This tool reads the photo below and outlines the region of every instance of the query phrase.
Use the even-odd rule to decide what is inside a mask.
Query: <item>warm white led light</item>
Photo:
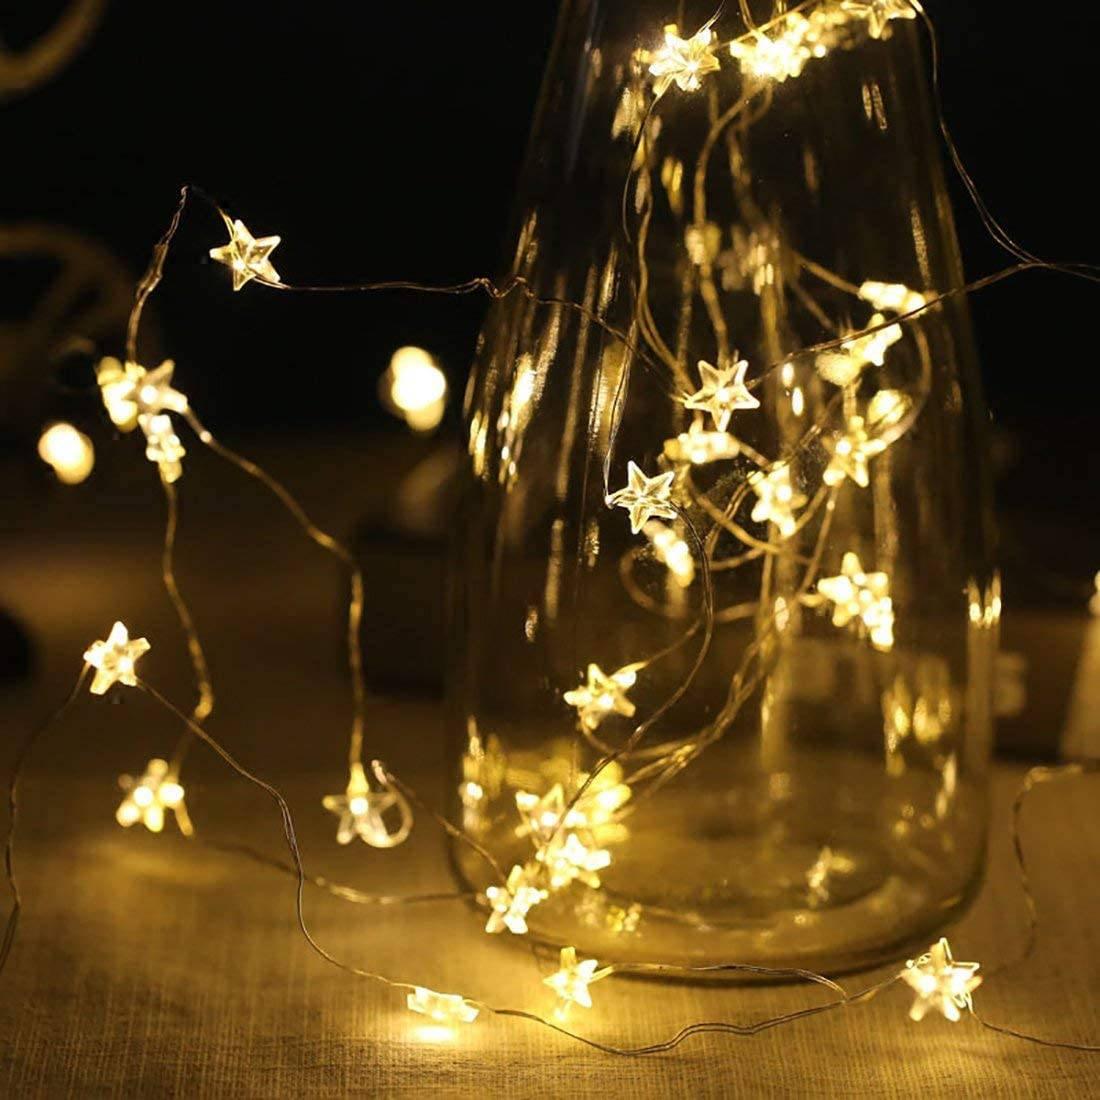
[[[52,467],[58,479],[63,483],[73,485],[83,482],[91,473],[95,461],[94,448],[90,439],[71,424],[61,422],[50,425],[42,433],[38,442],[38,455]]]

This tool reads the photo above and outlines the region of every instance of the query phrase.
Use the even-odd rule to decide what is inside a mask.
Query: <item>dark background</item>
[[[185,181],[202,184],[259,234],[282,234],[275,265],[297,283],[400,278],[444,282],[499,272],[512,195],[558,6],[555,1],[382,5],[321,0],[143,3],[114,0],[84,48],[51,80],[3,104],[0,225],[60,225],[114,254],[119,281],[139,275]],[[415,342],[436,353],[460,396],[484,302],[399,295],[370,298],[227,294],[224,270],[200,260],[222,230],[209,211],[198,204],[186,221],[144,339],[145,353],[174,356],[181,385],[210,423],[224,430],[293,431],[324,427],[399,430],[378,405],[377,381],[394,347]],[[1007,3],[927,0],[941,36],[945,110],[960,150],[992,210],[1025,246],[1049,258],[1100,260],[1095,203],[1094,56],[1100,17],[1093,5],[1060,6],[1053,23],[1016,15]],[[1080,560],[1100,560],[1095,528],[1094,325],[1100,289],[1056,275],[1032,272],[972,300],[977,336],[995,426],[1002,507],[1068,525],[1087,542]],[[47,418],[63,414],[85,427],[102,419],[95,401],[65,392],[46,380],[87,384],[87,348],[58,372],[58,349],[20,338],[19,322],[55,278],[47,265],[0,253],[0,425],[8,444],[25,448]],[[968,278],[1002,267],[1008,260],[989,239],[960,187],[953,187]],[[64,7],[56,0],[0,7],[0,35],[12,51],[33,42]],[[97,351],[121,351],[121,328],[107,323]]]

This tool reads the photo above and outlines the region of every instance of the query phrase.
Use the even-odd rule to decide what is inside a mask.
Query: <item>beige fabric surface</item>
[[[752,1038],[712,1036],[691,1039],[673,1053],[634,1059],[601,1055],[525,1021],[482,1018],[447,1042],[425,1041],[401,994],[341,973],[310,952],[294,925],[292,881],[278,873],[165,833],[123,832],[111,819],[117,797],[109,781],[48,774],[44,751],[26,786],[18,865],[27,903],[18,942],[0,989],[0,1094],[19,1097],[72,1095],[258,1097],[369,1094],[568,1096],[611,1090],[617,1095],[916,1095],[1083,1096],[1100,1086],[1100,1056],[1043,1049],[935,1018],[918,1025],[907,1020],[908,991],[898,987],[869,1004],[792,1024]],[[978,1006],[988,1019],[1048,1036],[1094,1042],[1100,1039],[1097,866],[1100,842],[1095,786],[1087,780],[1037,794],[1028,812],[1027,836],[1044,923],[1039,949],[1031,961],[991,980],[977,992]],[[320,942],[344,960],[400,978],[548,1013],[552,1002],[533,957],[514,939],[484,937],[477,916],[457,902],[370,912],[311,891],[307,916]],[[753,1020],[818,1002],[824,993],[805,987],[724,988],[614,980],[595,988],[597,1008],[578,1015],[577,1025],[595,1038],[629,1045],[655,1041],[695,1019]],[[373,890],[446,890],[451,882],[437,833],[423,820],[416,839],[398,853],[336,848],[331,821],[316,804],[325,781],[313,773],[283,780],[298,818],[309,868]],[[978,903],[951,934],[959,956],[992,967],[1018,949],[1024,924],[1004,827],[1004,814],[1020,770],[1001,768],[996,781],[998,820],[989,877]],[[188,797],[208,835],[231,836],[280,853],[278,822],[271,804],[202,760]],[[429,753],[440,743],[437,711],[406,703],[385,708],[390,722]],[[105,706],[76,712],[54,742],[92,736],[106,743]],[[128,721],[155,720],[140,700],[126,708]]]
[[[117,776],[171,751],[177,729],[149,700],[130,692],[119,706],[87,698],[34,749],[24,786],[16,861],[26,903],[19,936],[0,986],[0,1097],[300,1097],[360,1095],[619,1096],[960,1096],[1081,1097],[1100,1093],[1100,1056],[1045,1049],[938,1019],[908,1021],[909,991],[895,988],[869,1004],[812,1018],[751,1038],[705,1035],[660,1056],[632,1059],[602,1055],[525,1021],[482,1018],[449,1042],[425,1041],[401,994],[338,971],[308,950],[293,920],[293,881],[274,871],[166,833],[157,836],[116,826]],[[308,869],[374,892],[453,889],[440,835],[423,815],[409,844],[389,853],[339,845],[319,798],[342,788],[348,706],[339,645],[339,576],[274,508],[200,453],[189,457],[180,540],[180,583],[192,599],[220,695],[211,730],[249,766],[284,789],[291,800]],[[9,503],[35,537],[7,542],[0,564],[2,602],[30,625],[43,657],[37,680],[0,693],[0,768],[4,777],[17,741],[70,687],[84,647],[120,616],[154,643],[142,673],[178,703],[189,703],[186,656],[156,571],[163,506],[149,471],[140,465],[98,482],[95,492]],[[1100,1043],[1100,818],[1096,778],[1038,791],[1026,810],[1025,835],[1043,922],[1039,948],[1027,963],[989,980],[975,995],[988,1020],[1053,1037]],[[310,891],[306,914],[319,941],[342,960],[402,979],[545,1013],[553,1002],[530,951],[516,937],[486,937],[475,914],[458,902],[373,911]],[[821,1002],[827,992],[806,987],[718,988],[610,979],[593,989],[597,1006],[574,1022],[595,1038],[625,1044],[653,1043],[696,1019],[751,1021]],[[998,767],[989,877],[975,906],[950,934],[958,956],[993,967],[1018,952],[1026,924],[1007,834],[1007,811],[1023,768]],[[277,811],[205,750],[195,750],[183,780],[199,832],[285,855]],[[438,806],[445,792],[443,708],[422,703],[375,701],[367,745]],[[312,449],[309,461],[274,463],[311,504],[322,486],[343,486],[349,451]],[[318,521],[339,530],[365,505],[343,490],[317,508]],[[858,987],[883,972],[846,979]]]

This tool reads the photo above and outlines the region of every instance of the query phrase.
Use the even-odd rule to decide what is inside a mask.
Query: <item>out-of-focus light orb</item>
[[[446,405],[448,387],[445,375],[429,352],[416,346],[404,346],[396,350],[382,379],[382,396],[386,404],[403,417],[415,432],[432,432],[442,420]]]
[[[87,479],[93,469],[95,460],[93,444],[87,436],[69,423],[59,422],[51,425],[42,432],[38,444],[38,453],[43,460],[52,467],[59,480],[66,484],[78,484]]]

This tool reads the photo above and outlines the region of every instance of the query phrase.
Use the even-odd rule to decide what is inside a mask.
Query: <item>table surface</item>
[[[691,1038],[673,1052],[638,1059],[604,1055],[523,1020],[483,1017],[445,1041],[425,1033],[399,992],[345,974],[312,953],[296,927],[292,878],[167,830],[159,836],[116,826],[117,775],[171,751],[177,728],[151,700],[131,691],[120,706],[86,697],[36,745],[23,780],[16,862],[25,904],[17,941],[0,985],[0,1095],[281,1097],[398,1094],[583,1095],[606,1089],[622,1094],[1079,1096],[1100,1091],[1100,1055],[1043,1048],[985,1032],[972,1020],[910,1022],[906,989],[749,1038],[711,1035]],[[441,836],[423,814],[411,841],[390,853],[337,844],[319,796],[340,789],[348,699],[336,629],[340,578],[252,488],[235,486],[201,455],[184,478],[179,580],[192,593],[221,698],[210,728],[243,762],[282,788],[293,810],[307,870],[374,892],[453,891]],[[1,691],[3,775],[25,731],[65,695],[86,644],[119,616],[154,642],[142,672],[178,703],[188,702],[186,655],[159,585],[157,555],[163,507],[137,458],[134,477],[124,471],[91,492],[41,498],[29,488],[12,505],[23,539],[7,539],[0,562],[3,603],[33,629],[41,655],[35,678]],[[975,996],[984,1018],[1038,1035],[1100,1043],[1100,885],[1096,878],[1100,841],[1094,778],[1038,790],[1027,806],[1024,831],[1041,918],[1040,944],[1028,961],[991,977]],[[402,979],[547,1014],[552,1000],[536,961],[517,937],[485,937],[478,916],[459,901],[370,910],[310,889],[305,913],[317,940],[343,961]],[[803,986],[727,987],[612,981],[597,987],[597,1009],[577,1013],[574,1026],[596,1039],[630,1046],[654,1042],[701,1018],[748,1022],[822,1002],[828,993]],[[993,831],[987,880],[974,906],[949,933],[957,954],[992,970],[1019,952],[1027,925],[1008,834],[1008,809],[1025,768],[1002,762],[995,769]],[[184,781],[200,837],[238,841],[283,857],[280,819],[271,801],[232,775],[211,753],[196,749]],[[443,707],[420,700],[371,700],[372,748],[437,806],[444,802]],[[292,487],[309,500],[311,485],[339,482],[347,454],[313,449],[309,464],[290,469]],[[342,531],[371,504],[349,491],[319,502],[319,521]],[[851,979],[857,987],[889,972],[888,968]]]

